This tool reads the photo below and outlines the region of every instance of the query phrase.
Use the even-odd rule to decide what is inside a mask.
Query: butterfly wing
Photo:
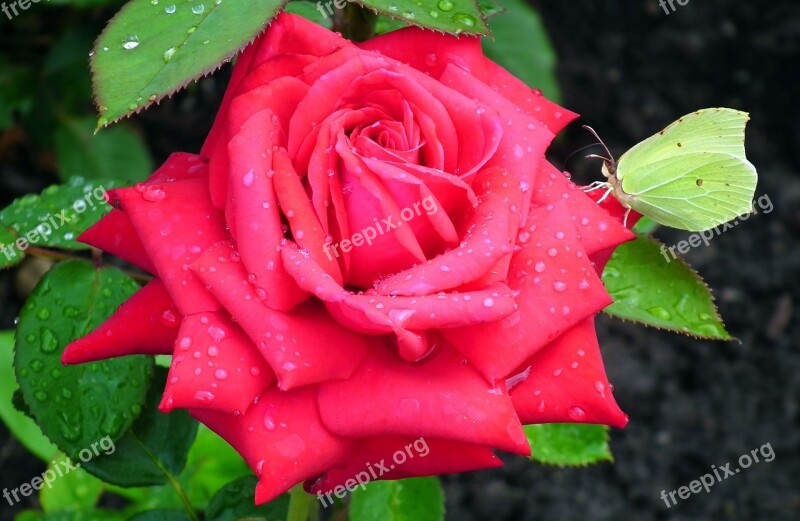
[[[689,154],[678,154],[639,166],[622,180],[621,186],[623,191],[632,197],[626,200],[630,207],[666,226],[693,231],[707,230],[751,211],[757,176],[754,166],[745,159],[732,154],[715,152],[697,152]]]
[[[729,154],[746,161],[744,145],[745,126],[749,118],[748,113],[727,108],[710,108],[699,110],[680,118],[661,131],[634,146],[620,158],[617,167],[617,178],[621,180],[639,167],[675,156],[704,152]]]

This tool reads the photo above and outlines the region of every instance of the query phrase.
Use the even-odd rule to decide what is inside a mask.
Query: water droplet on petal
[[[568,409],[568,415],[572,420],[580,421],[586,416],[586,412],[581,408],[577,406],[573,406]]]

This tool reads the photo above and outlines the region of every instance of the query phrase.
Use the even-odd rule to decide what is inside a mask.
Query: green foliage
[[[153,172],[153,165],[143,140],[130,126],[122,125],[111,128],[104,132],[94,135],[95,121],[92,116],[78,119],[68,119],[62,122],[55,134],[55,145],[59,168],[59,176],[64,180],[77,177],[95,180],[119,180],[129,182],[144,181]]]
[[[81,451],[101,453],[97,444],[105,435],[116,441],[126,432],[141,412],[153,365],[152,360],[144,357],[130,357],[70,367],[61,366],[60,357],[69,342],[86,334],[96,327],[139,288],[124,274],[113,268],[97,269],[89,263],[75,260],[57,264],[39,283],[21,312],[17,332],[14,363],[16,376],[26,403],[44,434],[78,464]]]
[[[580,466],[605,461],[614,461],[608,445],[608,427],[603,425],[579,424],[541,424],[524,426],[532,452],[532,459],[545,464],[564,466]]]
[[[43,487],[39,498],[44,513],[52,513],[68,510],[92,510],[97,503],[103,491],[103,483],[93,477],[81,468],[76,468],[52,481],[51,486]],[[66,461],[67,457],[60,453],[55,460],[56,465],[51,465],[47,468],[57,475],[59,470],[69,465]]]
[[[132,517],[127,521],[190,521],[190,519],[186,513],[186,512],[174,510],[162,510],[154,510],[143,512]]]
[[[103,197],[107,190],[119,185],[115,181],[97,182],[89,182],[76,176],[63,185],[52,185],[39,194],[30,194],[16,200],[8,207],[0,211],[0,231],[0,237],[7,239],[11,237],[24,239],[26,245],[74,250],[89,249],[87,245],[80,243],[75,240],[81,233],[94,224],[111,209]],[[10,246],[0,253],[0,258],[7,262],[10,254],[15,262],[21,253],[12,239],[0,246]]]
[[[108,483],[123,486],[146,486],[163,484],[174,479],[183,469],[186,464],[188,454],[197,432],[197,422],[185,411],[175,411],[169,414],[161,413],[158,409],[162,391],[166,385],[167,369],[157,368],[142,413],[123,437],[116,442],[116,449],[113,454],[87,462],[84,466],[89,472]]]
[[[602,280],[615,302],[604,310],[610,315],[703,338],[728,340],[733,339],[725,329],[716,309],[709,289],[698,275],[679,258],[673,259],[657,240],[647,237],[639,237],[634,241],[623,244],[616,249],[603,273]]]
[[[10,331],[2,331],[0,335],[0,419],[14,436],[21,443],[31,452],[44,461],[49,461],[57,452],[57,448],[42,434],[40,429],[33,420],[15,408],[13,404],[13,395],[19,390],[13,367],[13,355],[14,333]]]
[[[289,505],[289,497],[286,493],[266,505],[256,506],[254,493],[258,480],[251,475],[232,482],[221,489],[210,502],[206,511],[206,521],[235,521],[243,519],[257,519],[261,521],[282,521],[286,519]]]
[[[357,0],[358,3],[388,17],[399,19],[407,23],[452,34],[489,34],[489,29],[484,16],[475,0]]]
[[[530,87],[540,89],[545,96],[558,103],[561,97],[555,73],[556,55],[540,16],[522,0],[500,0],[500,6],[508,10],[495,16],[489,23],[494,39],[483,39],[483,48],[486,55],[523,81]],[[521,45],[521,35],[524,35],[524,45]]]
[[[367,484],[365,490],[358,488],[353,492],[350,507],[350,521],[439,521],[444,519],[444,497],[440,482],[437,477],[427,477],[400,480],[396,481],[378,481]]]
[[[149,0],[130,0],[110,22],[97,41],[92,60],[95,93],[100,115],[99,125],[103,126],[141,109],[175,92],[191,82],[211,72],[231,58],[265,28],[268,23],[285,4],[285,0],[172,0],[168,2],[153,2]]]

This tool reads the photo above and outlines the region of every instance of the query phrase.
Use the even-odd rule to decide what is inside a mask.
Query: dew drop
[[[173,4],[171,4],[165,7],[165,12],[168,14],[172,14],[176,12],[176,6]]]
[[[133,34],[128,34],[123,38],[122,43],[123,41],[122,47],[126,50],[130,50],[134,49],[140,45],[139,39],[137,35]]]
[[[586,412],[581,408],[577,406],[573,406],[568,409],[568,416],[572,419],[578,421],[582,420],[586,416]]]
[[[192,12],[197,15],[201,14],[204,12],[205,8],[203,4],[202,3],[200,4],[194,5],[192,8]]]

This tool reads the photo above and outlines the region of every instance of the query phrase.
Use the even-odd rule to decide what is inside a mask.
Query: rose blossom
[[[447,36],[410,27],[356,45],[300,17],[282,13],[267,31],[240,55],[217,118],[200,155],[174,154],[146,183],[110,192],[114,209],[80,239],[149,271],[155,277],[94,332],[70,345],[62,358],[68,364],[133,354],[173,354],[173,359],[161,409],[183,408],[235,446],[260,478],[256,501],[267,502],[303,480],[312,491],[329,491],[422,436],[431,449],[426,458],[413,458],[380,477],[387,479],[462,471],[500,465],[494,449],[529,455],[523,423],[582,422],[623,426],[627,419],[613,400],[594,330],[594,315],[612,301],[597,276],[614,247],[633,236],[621,223],[617,203],[597,204],[543,158],[550,141],[575,115],[545,99],[482,55],[479,38]],[[357,246],[354,234],[386,220],[397,225]],[[402,211],[431,200],[437,209],[404,220]],[[337,256],[326,254],[326,246],[353,239]]]

